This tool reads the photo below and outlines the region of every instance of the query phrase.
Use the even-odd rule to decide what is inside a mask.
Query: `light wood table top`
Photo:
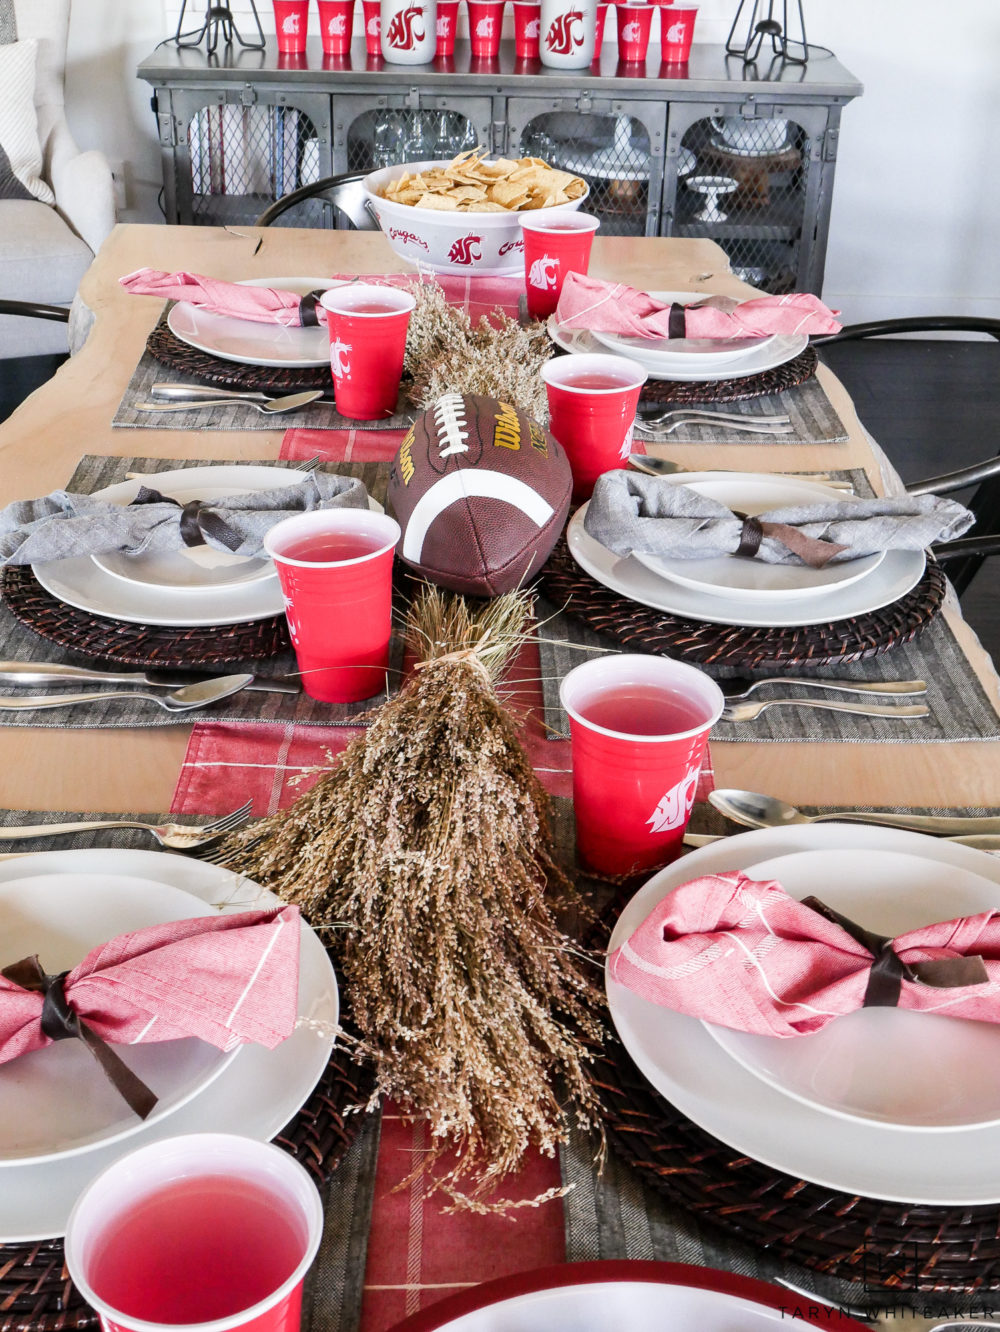
[[[121,225],[114,230],[81,284],[81,296],[97,318],[84,348],[0,427],[0,504],[45,493],[65,484],[83,453],[248,460],[277,457],[283,430],[206,432],[111,429],[111,420],[163,305],[158,299],[128,296],[116,279],[141,267],[198,272],[234,280],[255,276],[409,271],[379,234],[312,230]],[[717,784],[766,791],[796,802],[826,804],[975,805],[1000,803],[1000,743],[939,744],[718,743],[713,746]],[[1,803],[11,808],[156,811],[168,808],[187,742],[188,724],[148,730],[82,730],[0,727]],[[645,288],[755,294],[728,273],[726,255],[706,240],[597,237],[590,272]],[[799,472],[864,466],[877,489],[883,489],[879,463],[842,386],[822,367],[819,377],[851,435],[846,445],[669,446],[669,457],[690,467]],[[947,617],[995,704],[1000,703],[996,675],[974,635],[955,612]]]

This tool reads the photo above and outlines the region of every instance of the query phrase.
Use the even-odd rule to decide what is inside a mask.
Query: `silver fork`
[[[753,702],[738,703],[724,708],[721,720],[729,722],[745,722],[754,720],[763,712],[771,707],[784,706],[842,712],[871,717],[910,718],[929,716],[929,709],[924,705],[917,704],[896,706],[873,704],[864,704],[832,700],[818,700],[795,698],[782,698]]]
[[[662,437],[686,426],[710,426],[716,423],[726,430],[770,436],[775,435],[785,435],[794,433],[794,428],[791,424],[773,423],[748,424],[745,417],[742,424],[728,420],[719,422],[714,418],[688,416],[665,426],[636,420],[635,429],[637,433],[658,437]]]
[[[705,419],[719,421],[752,422],[756,420],[776,424],[785,424],[790,422],[790,416],[786,414],[762,414],[755,416],[744,413],[734,413],[690,407],[686,408],[669,409],[654,417],[648,416],[641,419],[648,425],[657,425],[672,417],[678,416],[689,417],[696,416]]]
[[[111,820],[77,821],[61,824],[25,825],[0,829],[0,840],[11,841],[108,829],[137,829],[149,832],[161,846],[175,850],[193,850],[247,825],[252,809],[252,799],[237,809],[205,824],[195,826],[172,823],[154,825],[134,820]]]

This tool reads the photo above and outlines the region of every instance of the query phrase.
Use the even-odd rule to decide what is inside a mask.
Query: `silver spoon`
[[[758,828],[784,827],[796,824],[831,821],[857,822],[904,829],[942,836],[970,834],[1000,834],[1000,817],[942,817],[930,815],[854,811],[834,812],[808,816],[789,803],[768,795],[736,789],[716,789],[708,795],[712,805],[729,818],[746,826]]]
[[[215,406],[230,405],[234,403],[249,405],[265,415],[274,415],[294,411],[314,402],[323,396],[323,390],[315,390],[259,401],[241,394],[217,391],[210,397],[189,398],[183,401],[163,401],[136,403],[136,410],[154,412],[190,411]]]
[[[0,699],[0,710],[18,711],[61,707],[113,699],[150,699],[169,712],[185,712],[207,706],[247,687],[254,679],[253,674],[237,674],[186,685],[163,695],[138,691],[124,690],[53,694]]]
[[[643,454],[630,454],[628,461],[633,468],[655,476],[662,475],[675,475],[688,472],[692,469],[658,456]],[[853,490],[851,482],[833,477],[830,473],[817,472],[813,473],[792,474],[770,473],[777,479],[803,480],[820,483],[836,489]],[[730,469],[712,469],[734,475],[743,474]]]

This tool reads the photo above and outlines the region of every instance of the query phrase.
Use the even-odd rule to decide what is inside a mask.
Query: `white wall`
[[[851,320],[937,312],[1000,315],[1000,8],[999,0],[961,0],[951,8],[935,0],[803,0],[810,41],[830,47],[865,86],[864,95],[844,109],[824,295]],[[74,0],[67,88],[68,114],[81,146],[102,148],[112,160],[125,163],[129,205],[123,220],[158,221],[159,155],[147,84],[136,79],[135,68],[157,42],[175,30],[180,0]],[[701,0],[697,38],[718,43],[724,40],[739,0]],[[257,0],[263,23],[273,30],[269,0]],[[200,21],[205,0],[189,0],[188,16]],[[246,11],[245,0],[233,0],[233,12]]]

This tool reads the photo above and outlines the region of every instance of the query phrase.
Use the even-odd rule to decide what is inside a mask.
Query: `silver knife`
[[[170,688],[214,678],[197,674],[161,672],[126,672],[102,671],[68,665],[17,661],[0,661],[0,684],[29,686],[44,685],[59,681],[72,682],[83,680],[105,683],[122,683]],[[292,680],[255,677],[245,689],[254,691],[296,694],[301,692],[300,685]]]

